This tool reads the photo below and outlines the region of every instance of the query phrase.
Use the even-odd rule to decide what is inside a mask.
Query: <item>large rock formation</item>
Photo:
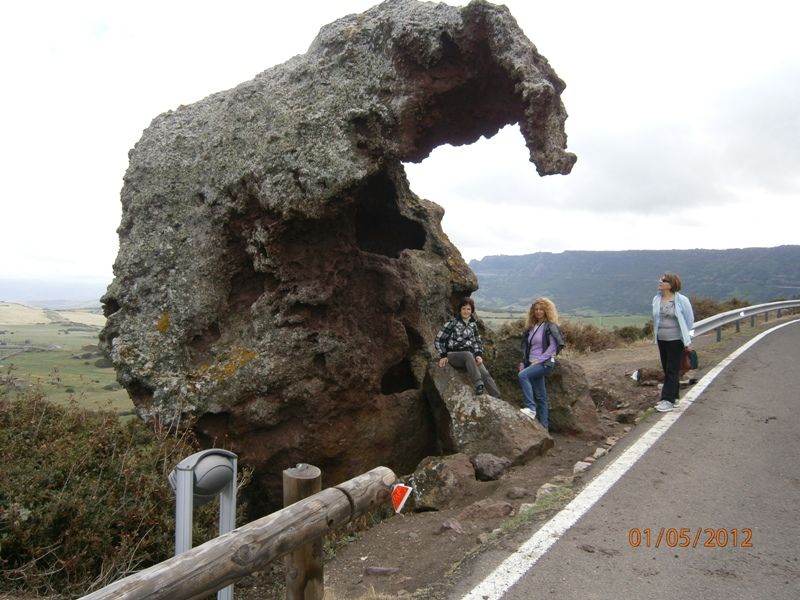
[[[390,0],[360,15],[351,15],[323,28],[307,52],[236,87],[156,117],[132,151],[121,197],[123,210],[115,278],[103,300],[108,321],[100,340],[142,417],[175,423],[192,414],[203,443],[228,446],[257,471],[255,490],[270,504],[280,503],[280,472],[300,461],[321,467],[328,485],[381,464],[408,473],[440,444],[422,385],[430,366],[433,335],[450,312],[453,299],[476,290],[476,279],[440,227],[442,208],[411,193],[401,162],[423,160],[438,144],[467,144],[517,122],[539,174],[569,173],[576,157],[565,151],[563,84],[504,7],[477,1],[462,8],[411,0]]]

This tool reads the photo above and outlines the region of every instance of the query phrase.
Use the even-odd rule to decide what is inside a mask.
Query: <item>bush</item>
[[[612,330],[601,328],[591,324],[566,319],[561,321],[560,327],[565,338],[566,350],[584,353],[618,347],[646,337],[648,333],[647,325],[641,328],[631,326],[616,328]],[[519,337],[525,329],[524,319],[519,319],[503,324],[498,332],[501,338]],[[652,334],[652,323],[648,331]]]
[[[690,298],[696,322],[706,318],[725,312],[736,309],[750,306],[749,302],[736,298],[732,298],[725,301],[718,301],[708,298],[692,296]]]
[[[561,330],[565,337],[566,347],[570,350],[584,353],[594,351],[598,351],[610,348],[618,347],[622,345],[622,341],[613,330],[604,329],[591,324],[564,320],[561,324]]]
[[[167,481],[167,474],[180,460],[196,451],[192,438],[149,427],[135,418],[122,423],[115,413],[90,411],[74,405],[66,407],[50,404],[39,389],[30,390],[12,399],[0,380],[0,566],[5,574],[0,581],[0,590],[67,595],[86,594],[132,572],[169,558],[174,553],[174,494]],[[195,539],[209,540],[217,531],[216,501],[195,511]]]
[[[646,336],[646,332],[644,327],[626,326],[622,327],[615,327],[613,331],[619,339],[626,343],[631,343],[639,340]]]

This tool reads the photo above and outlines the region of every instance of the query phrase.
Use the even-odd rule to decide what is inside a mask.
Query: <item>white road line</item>
[[[691,388],[673,411],[667,413],[621,455],[584,488],[572,501],[543,526],[516,551],[505,560],[461,600],[499,600],[547,551],[573,525],[614,485],[675,422],[726,367],[739,356],[767,335],[785,326],[800,322],[795,320],[777,326],[756,336],[724,359]]]

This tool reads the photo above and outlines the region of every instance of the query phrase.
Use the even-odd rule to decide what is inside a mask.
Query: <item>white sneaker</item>
[[[660,412],[669,412],[673,410],[674,406],[672,402],[666,400],[662,400],[656,404],[655,409]]]
[[[531,420],[535,420],[536,418],[536,412],[530,409],[530,408],[525,407],[520,409],[520,412],[525,416],[531,419]]]

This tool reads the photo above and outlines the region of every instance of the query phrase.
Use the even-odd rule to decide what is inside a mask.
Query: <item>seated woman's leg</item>
[[[474,356],[471,352],[465,351],[461,352],[448,352],[448,361],[451,366],[458,368],[465,368],[474,386],[483,385],[482,377]]]
[[[497,398],[501,398],[501,393],[494,380],[483,362],[482,364],[478,365],[482,380],[486,387],[487,392],[492,396]]]

